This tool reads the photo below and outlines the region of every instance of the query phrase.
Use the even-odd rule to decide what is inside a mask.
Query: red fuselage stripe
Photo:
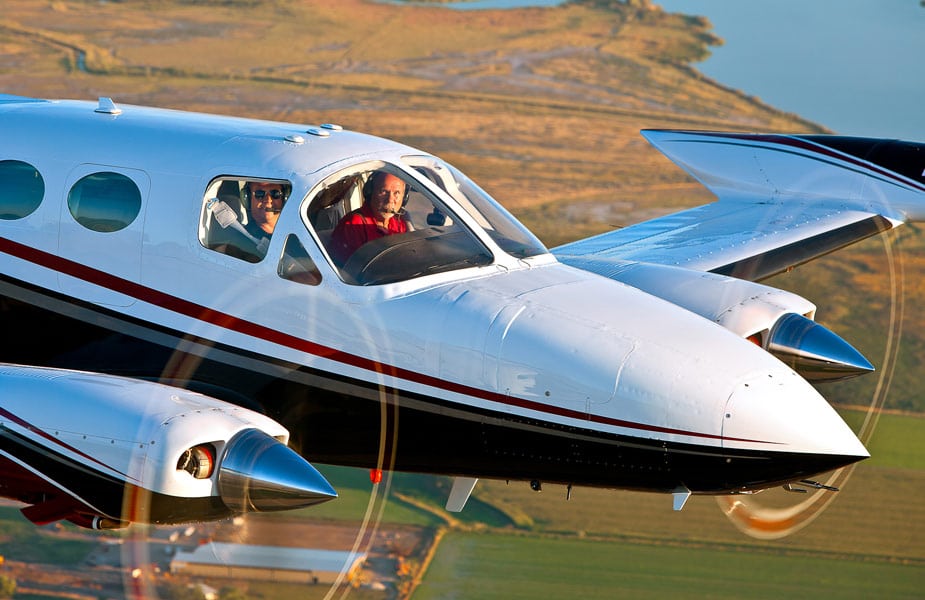
[[[694,432],[621,420],[548,405],[444,380],[417,372],[386,364],[325,346],[211,309],[73,261],[0,237],[0,251],[35,264],[134,298],[155,306],[232,331],[340,363],[448,391],[506,405],[599,424],[645,431],[710,439],[760,443],[775,443],[760,440],[725,438],[720,435]]]

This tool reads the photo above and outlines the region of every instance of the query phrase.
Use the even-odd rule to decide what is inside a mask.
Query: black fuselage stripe
[[[694,491],[709,493],[748,487],[756,489],[794,478],[794,473],[805,477],[856,461],[858,457],[801,455],[781,449],[740,449],[610,433],[580,425],[568,425],[389,388],[301,367],[238,349],[216,345],[203,355],[187,356],[193,345],[179,333],[172,344],[163,326],[146,336],[143,322],[127,326],[124,315],[87,303],[79,307],[60,299],[22,291],[0,280],[0,289],[11,299],[5,315],[16,322],[31,323],[50,310],[57,333],[65,344],[81,351],[62,356],[49,347],[31,363],[112,373],[130,365],[133,376],[157,380],[166,366],[177,361],[198,360],[187,381],[175,383],[199,391],[201,382],[234,382],[235,389],[254,395],[248,397],[292,432],[293,447],[311,461],[368,468],[383,465],[394,470],[508,479],[521,479],[595,486],[669,491],[682,484]],[[6,360],[17,359],[16,348],[7,348]],[[199,499],[207,508],[219,500]],[[132,328],[131,336],[113,333]],[[92,321],[93,329],[88,331],[83,320]],[[158,510],[174,510],[163,504]],[[218,504],[208,510],[223,510]]]
[[[74,497],[89,509],[101,511],[106,516],[117,519],[121,511],[122,490],[128,485],[125,481],[102,472],[85,463],[75,460],[27,438],[8,428],[0,426],[0,448],[10,456],[13,456],[30,470],[42,475],[59,489]]]

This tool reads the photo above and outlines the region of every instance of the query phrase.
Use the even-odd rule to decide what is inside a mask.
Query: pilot
[[[364,203],[360,208],[344,216],[333,231],[331,239],[331,251],[333,258],[342,267],[354,252],[365,243],[385,236],[408,232],[408,224],[402,216],[407,189],[406,183],[400,178],[385,171],[374,171],[363,188]]]

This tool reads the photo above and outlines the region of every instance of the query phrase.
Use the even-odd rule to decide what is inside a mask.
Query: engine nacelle
[[[607,276],[675,304],[710,320],[766,349],[810,381],[817,382],[844,379],[872,371],[873,367],[858,351],[834,333],[814,321],[816,306],[799,295],[761,284],[727,276],[664,265],[633,262],[608,263]]]
[[[173,523],[218,519],[237,512],[291,509],[307,506],[337,497],[335,491],[315,468],[286,446],[289,431],[265,415],[187,390],[139,380],[83,372],[0,365],[0,388],[5,396],[0,422],[5,444],[0,450],[1,495],[31,504],[22,511],[33,522],[44,523],[65,519],[92,528],[112,528],[132,522]]]

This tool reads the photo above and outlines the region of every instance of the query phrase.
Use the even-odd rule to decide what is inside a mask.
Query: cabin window
[[[101,172],[86,176],[77,181],[69,191],[67,201],[69,210],[76,221],[88,229],[99,232],[113,232],[121,230],[129,226],[139,214],[141,207],[141,192],[133,180],[122,174],[111,172]]]
[[[284,250],[278,266],[278,273],[281,278],[307,285],[318,285],[321,281],[321,275],[302,243],[297,236],[291,234],[287,237]]]
[[[39,206],[44,196],[45,188],[44,182],[42,177],[35,167],[25,162],[14,160],[2,160],[0,164],[0,220],[12,220],[21,219],[33,213]]]
[[[334,176],[316,193],[307,211],[307,219],[344,282],[357,285],[373,285],[397,282],[437,273],[490,264],[494,258],[490,252],[429,190],[422,186],[408,173],[393,165],[378,162],[364,164]]]
[[[200,242],[205,247],[245,261],[257,263],[264,258],[281,211],[291,192],[291,185],[288,181],[224,176],[213,180],[207,188],[204,198],[199,231]]]

